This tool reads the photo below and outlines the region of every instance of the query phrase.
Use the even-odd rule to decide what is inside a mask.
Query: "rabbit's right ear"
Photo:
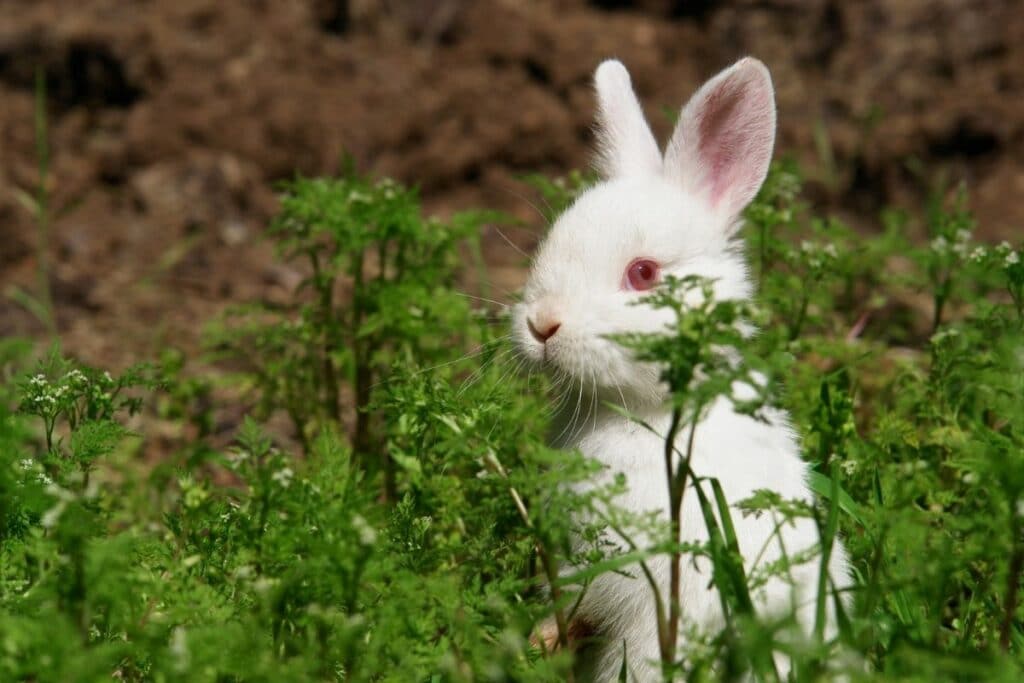
[[[597,121],[598,158],[595,165],[605,178],[611,178],[634,175],[651,175],[660,173],[662,165],[660,150],[647,123],[639,102],[633,91],[629,75],[623,64],[616,60],[608,60],[600,64],[595,73],[594,81],[599,105]]]

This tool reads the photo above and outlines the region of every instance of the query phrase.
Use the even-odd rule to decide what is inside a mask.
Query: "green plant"
[[[449,348],[471,342],[474,329],[466,299],[453,289],[462,259],[459,246],[473,243],[482,222],[501,218],[487,213],[460,213],[447,222],[421,217],[416,193],[389,180],[370,182],[350,172],[340,179],[299,179],[284,186],[281,212],[269,231],[286,260],[300,262],[308,274],[298,287],[305,296],[283,313],[258,304],[234,309],[210,335],[211,346],[245,363],[265,412],[282,407],[292,419],[296,437],[308,450],[311,436],[328,424],[351,423],[353,450],[383,472],[385,494],[393,497],[395,490],[392,461],[382,450],[369,406],[375,390],[393,362],[432,364],[444,359]]]
[[[52,215],[51,199],[50,152],[48,137],[46,82],[43,67],[37,67],[35,77],[35,111],[34,126],[37,169],[37,179],[33,194],[15,189],[15,196],[33,217],[36,224],[37,291],[33,294],[18,288],[11,288],[7,294],[33,314],[44,324],[52,341],[57,339],[57,330],[54,306],[50,283],[50,235]]]
[[[1020,246],[975,244],[965,197],[929,205],[924,220],[950,249],[911,246],[904,233],[914,217],[888,210],[878,235],[862,237],[802,201],[795,167],[779,165],[750,211],[747,232],[760,293],[750,305],[712,301],[702,281],[677,281],[652,296],[675,313],[669,336],[622,339],[664,366],[675,400],[675,430],[688,434],[707,402],[732,395],[733,381],[759,376],[745,410],[786,407],[801,438],[818,504],[790,501],[767,489],[743,501],[726,500],[716,482],[687,467],[685,448],[665,474],[676,510],[690,481],[709,543],[684,545],[661,525],[617,511],[613,501],[629,482],[619,479],[588,495],[577,484],[596,476],[595,464],[544,445],[550,407],[544,378],[522,372],[494,315],[479,315],[455,288],[471,266],[481,213],[441,222],[422,219],[414,191],[356,176],[289,183],[272,233],[288,262],[306,276],[292,303],[243,307],[211,327],[210,347],[244,396],[224,398],[218,378],[192,377],[182,354],[166,350],[159,363],[109,375],[51,352],[34,362],[29,343],[0,340],[0,681],[254,681],[563,680],[574,675],[571,630],[580,601],[597,577],[665,556],[678,578],[696,558],[712,563],[712,591],[729,616],[719,633],[695,633],[671,595],[660,596],[659,628],[665,678],[695,680],[778,679],[772,654],[783,651],[793,663],[792,680],[822,680],[841,672],[852,680],[1018,680],[1024,672],[1024,624],[1020,582],[1024,567],[1024,322],[1024,268]],[[791,615],[758,615],[749,597],[787,562],[745,571],[731,523],[742,514],[770,514],[777,524],[813,519],[826,556],[838,533],[851,553],[855,583],[850,610],[822,580],[814,597],[818,623],[806,643],[785,637]],[[153,462],[153,410],[162,420],[191,425],[181,452]],[[248,398],[231,445],[215,440],[214,410]],[[606,529],[661,539],[649,547],[614,547],[605,540]],[[569,201],[583,183],[546,184],[554,207]],[[291,416],[290,435],[259,424],[279,411]],[[529,638],[548,619],[560,649]],[[830,604],[837,612],[837,634],[826,638],[823,615]],[[678,295],[687,288],[704,293],[696,306],[680,307]],[[907,302],[923,291],[933,306],[921,313]],[[742,319],[761,327],[753,336],[735,324]],[[673,633],[686,635],[687,649],[679,652]]]

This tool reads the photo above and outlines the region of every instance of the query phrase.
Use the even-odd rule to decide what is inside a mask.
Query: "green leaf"
[[[811,470],[808,476],[808,483],[812,491],[817,495],[827,500],[832,500],[833,483],[832,479],[819,472]],[[842,487],[838,485],[838,500],[839,508],[862,526],[867,526],[861,513],[860,507]]]

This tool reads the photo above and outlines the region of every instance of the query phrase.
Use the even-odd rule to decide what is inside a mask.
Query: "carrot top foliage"
[[[247,305],[209,323],[208,353],[232,371],[226,378],[247,415],[226,449],[212,436],[217,395],[210,380],[185,375],[186,360],[172,350],[121,375],[91,368],[53,352],[37,358],[30,344],[11,339],[0,341],[0,681],[318,681],[563,680],[572,675],[570,651],[546,651],[529,640],[535,625],[552,616],[566,623],[586,582],[602,571],[626,571],[655,552],[710,558],[730,619],[721,633],[699,634],[687,652],[673,652],[665,675],[679,680],[776,679],[769,653],[785,651],[794,659],[794,680],[816,680],[843,669],[852,680],[1019,680],[1024,673],[1021,578],[1024,568],[1024,257],[1020,245],[978,243],[964,192],[939,193],[918,216],[886,211],[875,235],[858,235],[833,218],[815,215],[802,199],[796,170],[779,163],[747,215],[748,260],[760,286],[753,305],[700,313],[679,309],[675,340],[623,340],[668,365],[683,390],[715,364],[712,349],[740,315],[759,324],[743,355],[766,379],[759,402],[789,409],[812,471],[818,506],[800,506],[765,491],[746,501],[706,501],[720,533],[703,545],[621,549],[607,543],[600,520],[640,529],[652,522],[608,513],[624,480],[584,496],[570,485],[594,475],[597,465],[544,446],[550,407],[544,379],[520,370],[486,289],[463,295],[460,282],[486,282],[478,242],[486,212],[440,220],[423,218],[415,192],[388,181],[372,182],[356,174],[288,183],[269,237],[308,274],[287,306]],[[835,637],[795,644],[743,599],[764,577],[743,574],[729,544],[729,516],[769,513],[817,519],[824,553],[839,533],[852,555],[856,588]],[[140,413],[191,427],[181,452],[151,467],[140,462],[153,420],[134,418]],[[587,182],[578,175],[569,183],[536,180],[555,211]],[[710,401],[736,378],[728,373],[690,396]],[[261,425],[278,414],[290,425],[277,433]],[[682,423],[696,409],[680,399]]]

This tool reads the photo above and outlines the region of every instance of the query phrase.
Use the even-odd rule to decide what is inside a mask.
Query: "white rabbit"
[[[713,277],[716,299],[745,298],[753,291],[740,246],[734,238],[741,223],[741,212],[757,193],[767,174],[775,137],[774,91],[768,70],[760,61],[746,57],[709,80],[684,106],[664,156],[652,136],[623,64],[610,59],[597,68],[599,168],[605,180],[587,191],[558,219],[538,251],[523,297],[513,313],[513,336],[522,355],[572,383],[573,398],[556,418],[556,446],[576,449],[606,466],[596,485],[607,483],[617,473],[625,474],[629,491],[616,502],[632,512],[659,511],[667,520],[668,502],[663,439],[606,406],[619,404],[666,435],[671,414],[656,366],[637,362],[626,349],[607,337],[618,333],[663,331],[671,312],[633,303],[666,274]],[[770,414],[768,423],[737,413],[725,397],[713,406],[697,429],[691,465],[697,476],[718,478],[731,504],[761,489],[772,489],[788,499],[812,499],[797,441],[784,413]],[[659,655],[654,597],[644,576],[633,567],[628,575],[604,573],[587,588],[574,615],[600,638],[580,666],[583,680],[609,681],[618,679],[625,647],[633,681],[657,680]],[[819,533],[811,519],[798,519],[773,538],[774,522],[770,514],[743,517],[737,510],[732,516],[748,572],[759,553],[759,567],[779,559],[784,551],[790,558],[819,544]],[[804,631],[813,629],[820,560],[818,556],[791,568],[788,578],[776,577],[754,592],[759,615],[795,613]],[[684,560],[681,584],[682,635],[692,628],[713,632],[724,623],[720,600],[711,583],[709,562]],[[707,531],[692,489],[684,498],[681,540],[707,540]],[[833,584],[841,590],[849,587],[847,554],[838,541],[833,548],[829,568]],[[660,555],[649,562],[664,595],[668,593],[669,559]],[[678,654],[685,657],[686,645],[681,635]],[[676,447],[685,448],[683,432]]]

